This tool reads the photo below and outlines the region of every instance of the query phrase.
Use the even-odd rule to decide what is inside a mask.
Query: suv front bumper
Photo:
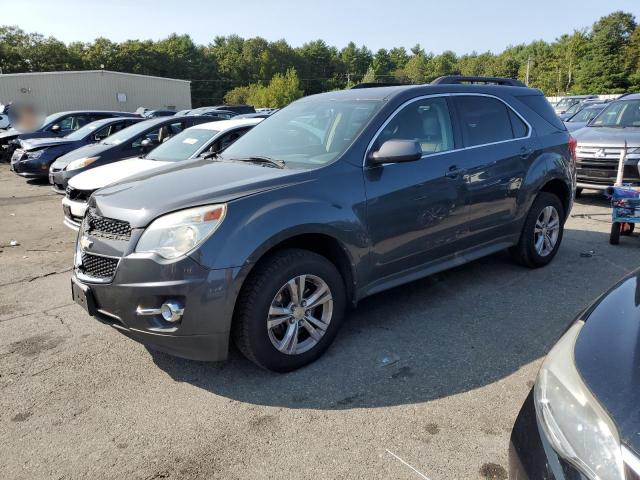
[[[132,254],[119,259],[114,277],[106,282],[86,276],[76,265],[72,279],[73,299],[85,308],[91,316],[117,329],[129,337],[154,349],[187,359],[206,361],[221,361],[227,358],[231,320],[240,282],[240,268],[208,270],[187,256],[175,262],[162,262],[149,255]],[[139,313],[139,309],[155,309],[168,300],[176,300],[184,306],[184,313],[180,321],[173,323],[165,321],[161,315],[144,315]],[[79,249],[75,261],[82,253]]]

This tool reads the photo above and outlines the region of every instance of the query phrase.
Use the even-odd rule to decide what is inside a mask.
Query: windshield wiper
[[[234,158],[230,160],[243,161],[263,164],[270,165],[282,169],[286,167],[286,163],[282,160],[274,159],[270,157],[266,156],[252,156],[244,158]]]

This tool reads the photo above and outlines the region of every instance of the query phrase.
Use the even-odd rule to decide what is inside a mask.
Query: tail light
[[[575,165],[577,159],[576,155],[577,141],[574,137],[570,136],[568,144],[571,157],[573,164]]]

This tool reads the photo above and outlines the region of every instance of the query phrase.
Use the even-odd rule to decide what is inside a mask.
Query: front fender
[[[339,243],[354,267],[364,258],[369,248],[365,219],[365,199],[361,168],[353,167],[345,162],[342,166],[326,168],[310,181],[252,195],[230,202],[225,220],[217,232],[190,256],[200,264],[210,269],[241,267],[254,264],[268,251],[279,243],[296,236],[308,234],[320,234],[333,238]]]

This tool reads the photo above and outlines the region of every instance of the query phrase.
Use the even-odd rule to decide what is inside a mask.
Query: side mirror
[[[56,133],[60,132],[61,128],[60,125],[56,124],[55,124],[51,126],[50,130],[55,133]]]
[[[142,150],[146,152],[153,148],[154,145],[152,140],[149,138],[144,138],[146,139],[142,140],[140,146]]]
[[[417,161],[422,158],[423,153],[420,143],[414,140],[407,140],[396,139],[390,140],[383,143],[379,150],[371,153],[368,158],[369,164],[378,165],[386,163],[393,163]]]

